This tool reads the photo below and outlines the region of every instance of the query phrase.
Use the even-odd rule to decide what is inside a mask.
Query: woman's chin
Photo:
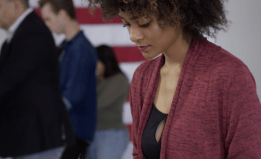
[[[142,54],[145,59],[150,60],[154,59],[160,56],[161,54],[162,53],[156,54],[151,54],[147,52],[141,51]]]

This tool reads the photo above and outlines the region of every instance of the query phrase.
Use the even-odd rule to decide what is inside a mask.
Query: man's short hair
[[[55,14],[58,14],[59,11],[63,9],[64,10],[65,10],[67,14],[68,14],[70,18],[75,20],[76,19],[76,15],[75,8],[73,4],[73,1],[71,0],[40,0],[39,3],[40,8],[41,8],[46,4],[50,4]]]
[[[20,0],[24,5],[27,9],[29,6],[29,0]],[[9,2],[14,1],[12,0],[6,0]]]

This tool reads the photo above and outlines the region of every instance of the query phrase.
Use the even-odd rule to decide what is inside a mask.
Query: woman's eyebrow
[[[130,20],[135,20],[139,18],[138,16],[133,16],[135,17],[131,17]],[[124,18],[119,15],[118,14],[119,18],[120,18],[124,20],[126,20]]]

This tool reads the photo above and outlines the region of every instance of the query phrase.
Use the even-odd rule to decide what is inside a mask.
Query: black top
[[[156,131],[159,125],[165,117],[169,114],[165,114],[159,111],[153,103],[153,106],[150,115],[143,133],[142,142],[142,146],[143,154],[145,155],[146,159],[158,159],[160,158],[161,142],[161,137],[158,143],[155,137]]]

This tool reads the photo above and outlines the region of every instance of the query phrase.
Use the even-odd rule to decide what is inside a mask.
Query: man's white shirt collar
[[[24,19],[32,12],[33,12],[33,9],[32,8],[28,8],[19,18],[15,21],[7,31],[7,42],[9,43],[11,40],[15,32]]]

